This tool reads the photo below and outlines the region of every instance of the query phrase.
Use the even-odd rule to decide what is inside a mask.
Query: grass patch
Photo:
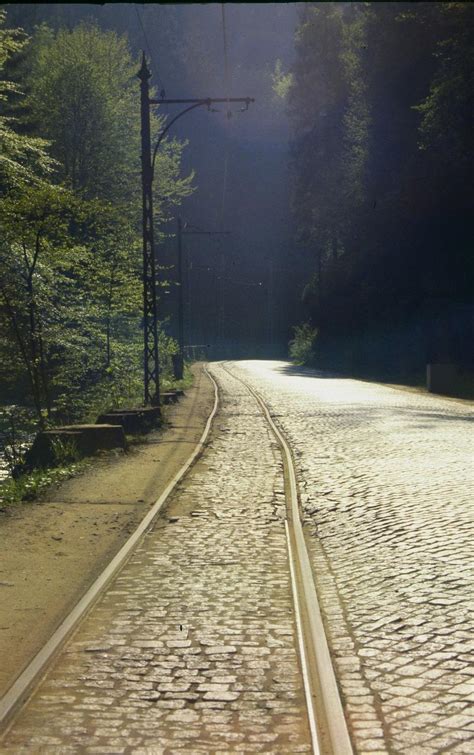
[[[194,380],[194,376],[192,372],[189,364],[185,362],[184,367],[183,377],[181,380],[177,380],[171,377],[167,376],[162,377],[161,384],[161,390],[164,392],[169,390],[178,389],[184,390],[191,387]]]
[[[61,443],[55,450],[57,465],[53,467],[36,469],[25,473],[14,479],[9,477],[0,483],[0,511],[23,501],[34,501],[52,485],[60,483],[74,476],[93,462],[91,458],[84,459],[76,458],[75,450]],[[161,388],[163,392],[174,389],[186,390],[192,386],[194,377],[189,365],[185,363],[183,380],[177,381],[169,376],[163,376],[161,382]],[[97,405],[90,408],[83,420],[94,422],[98,414],[107,405],[102,395],[97,403],[101,407],[100,411]],[[144,434],[127,436],[127,444],[131,446],[147,442],[147,436]],[[166,413],[164,412],[162,430],[167,427]],[[136,404],[140,403],[137,396]]]
[[[86,466],[88,462],[87,460],[82,460],[73,463],[58,467],[50,468],[41,468],[22,475],[16,479],[9,478],[0,483],[0,507],[5,508],[26,501],[33,501],[50,486],[64,481],[74,476]]]

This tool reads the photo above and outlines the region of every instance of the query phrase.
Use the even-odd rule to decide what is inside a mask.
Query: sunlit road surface
[[[474,753],[469,670],[473,655],[468,610],[472,587],[470,512],[472,493],[472,407],[466,403],[351,380],[322,377],[280,362],[240,362],[210,367],[220,387],[221,404],[206,451],[173,495],[168,509],[67,644],[0,746],[1,753],[131,753],[138,755],[265,752],[286,755],[312,751],[297,650],[284,525],[285,515],[281,454],[256,403],[237,375],[262,394],[294,452],[311,556],[335,668],[356,753]]]
[[[474,753],[473,681],[474,635],[471,622],[473,603],[473,529],[472,525],[474,408],[469,403],[347,379],[334,379],[281,362],[248,362],[228,363],[233,373],[245,379],[264,397],[291,444],[297,465],[306,530],[310,537],[313,562],[335,666],[356,748],[359,752],[434,753]]]
[[[149,533],[68,644],[0,746],[0,753],[38,752],[59,755],[71,753],[132,753],[136,755],[275,752],[282,755],[311,752],[310,733],[296,647],[295,627],[286,541],[284,483],[280,453],[256,401],[239,381],[218,367],[212,369],[219,383],[221,402],[207,450],[177,489],[164,516]]]

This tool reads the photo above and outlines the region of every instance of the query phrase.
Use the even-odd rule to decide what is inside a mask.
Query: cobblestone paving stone
[[[240,383],[216,366],[223,403],[215,422],[209,447],[177,491],[167,509],[69,643],[0,746],[0,752],[89,753],[132,753],[142,755],[182,753],[302,753],[311,751],[305,705],[297,657],[284,525],[285,511],[281,456],[254,401]]]
[[[348,379],[317,378],[285,363],[242,362],[229,364],[233,374],[241,376],[261,392],[294,451],[307,532],[333,658],[355,747],[359,753],[400,753],[416,755],[439,753],[474,753],[473,681],[474,635],[470,621],[472,617],[473,564],[472,560],[473,436],[474,411],[470,404]]]

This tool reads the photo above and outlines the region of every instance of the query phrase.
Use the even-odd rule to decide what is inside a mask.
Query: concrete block
[[[65,450],[64,455],[61,451],[60,461],[72,460],[77,454],[81,456],[88,456],[99,450],[106,450],[114,448],[125,448],[126,444],[124,431],[122,426],[109,424],[89,425],[69,425],[46,430],[38,433],[31,448],[27,453],[25,459],[25,465],[27,469],[50,466],[58,463],[57,448],[58,444],[62,444]]]
[[[121,410],[112,410],[99,416],[97,420],[97,424],[106,423],[116,425],[121,425],[127,434],[132,434],[146,432],[161,424],[161,411],[160,407],[140,407],[140,408]]]
[[[460,395],[464,395],[474,391],[474,368],[460,365],[453,363],[431,363],[427,365],[427,388],[429,392],[455,396]]]
[[[177,403],[179,398],[178,393],[177,391],[169,391],[167,392],[161,393],[161,402],[164,404],[168,404]]]

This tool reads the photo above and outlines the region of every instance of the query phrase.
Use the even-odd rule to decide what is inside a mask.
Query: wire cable
[[[222,226],[224,217],[225,205],[226,194],[227,188],[228,160],[228,137],[226,137],[226,142],[224,162],[223,189],[222,187],[222,198],[220,212],[220,226]]]
[[[225,4],[221,2],[222,20],[223,37],[224,57],[224,82],[228,97],[230,93],[230,81],[229,72],[228,55],[227,38],[226,29],[225,8]],[[230,119],[232,115],[228,104],[227,114],[227,118]]]
[[[224,69],[224,83],[228,98],[230,95],[230,75],[228,57],[227,32],[226,27],[225,4],[221,3],[222,28],[223,34]],[[222,198],[220,210],[220,222],[217,223],[217,227],[222,226],[224,218],[226,194],[227,190],[228,160],[229,143],[228,142],[228,135],[226,135],[226,140],[224,158],[224,170],[223,179]],[[233,116],[228,103],[227,114],[228,121]]]
[[[136,13],[143,36],[146,48],[148,52],[153,69],[153,73],[156,79],[161,90],[164,91],[164,87],[163,82],[160,76],[151,51],[151,47],[148,38],[137,4],[134,3]]]

